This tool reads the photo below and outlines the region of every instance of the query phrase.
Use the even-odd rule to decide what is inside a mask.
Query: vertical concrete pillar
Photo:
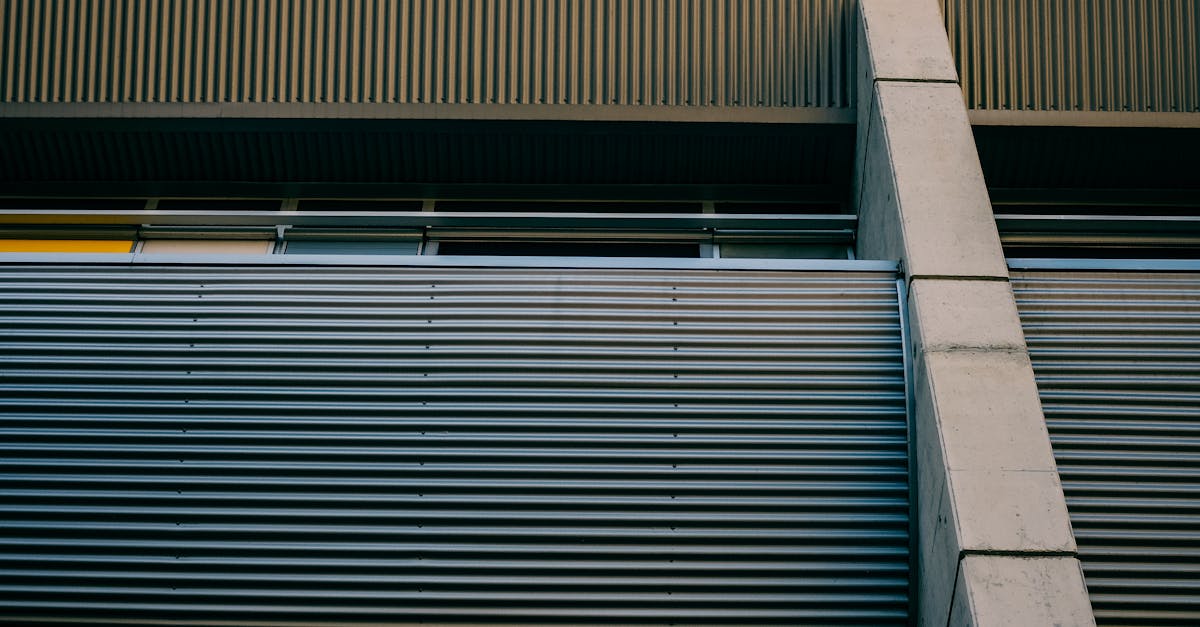
[[[859,117],[855,191],[860,221],[859,257],[900,259],[907,277],[914,360],[918,490],[918,554],[919,622],[923,625],[1094,625],[1063,494],[971,129],[936,0],[860,0],[858,85]]]

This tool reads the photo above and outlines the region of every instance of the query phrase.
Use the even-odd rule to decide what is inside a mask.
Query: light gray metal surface
[[[177,2],[12,0],[0,6],[0,100],[7,102],[175,102],[588,104],[848,108],[853,106],[854,0],[424,0],[401,2],[377,0],[257,0],[233,4],[211,0]]]
[[[1192,0],[943,0],[943,13],[969,108],[996,110],[1182,112],[1200,112],[1200,7]]]
[[[850,271],[741,271],[509,268],[52,264],[0,264],[1,449],[0,613],[10,622],[37,618],[266,621],[260,624],[344,624],[362,621],[673,622],[903,624],[908,617],[909,510],[903,367],[895,274],[873,263],[840,262]]]
[[[1024,327],[1097,621],[1103,625],[1200,625],[1200,269],[1190,272],[1039,270],[1013,270],[1012,281]]]

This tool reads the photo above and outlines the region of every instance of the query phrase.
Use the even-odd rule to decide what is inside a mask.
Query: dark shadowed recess
[[[0,180],[9,195],[140,196],[209,196],[217,184],[225,197],[524,198],[678,200],[798,201],[844,208],[852,172],[854,126],[842,124],[731,124],[721,123],[438,120],[188,119],[8,119],[0,120]]]

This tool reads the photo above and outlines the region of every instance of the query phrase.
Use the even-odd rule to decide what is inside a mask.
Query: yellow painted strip
[[[0,239],[0,252],[9,253],[53,253],[57,252],[70,253],[129,253],[132,249],[132,242],[128,240],[63,240],[41,239]]]

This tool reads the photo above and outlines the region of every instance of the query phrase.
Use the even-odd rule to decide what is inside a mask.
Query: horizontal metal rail
[[[1010,270],[1102,270],[1125,271],[1170,271],[1193,272],[1200,271],[1200,260],[1150,259],[1089,259],[1029,258],[1009,258],[1007,262]]]
[[[547,228],[591,228],[614,229],[632,228],[673,229],[781,229],[836,230],[853,229],[858,221],[855,215],[827,214],[785,215],[778,214],[624,213],[524,212],[324,211],[197,211],[31,210],[9,209],[0,211],[0,224],[61,225],[139,225],[212,226],[217,225],[240,226],[282,225],[356,227],[436,227]]]
[[[1192,216],[1156,215],[1150,216],[1073,214],[1051,215],[1021,214],[996,214],[995,219],[1001,233],[1040,233],[1073,234],[1087,233],[1136,236],[1141,235],[1200,235],[1200,217]]]
[[[627,268],[705,270],[797,270],[883,272],[898,272],[898,262],[880,260],[673,258],[504,256],[336,255],[221,255],[110,254],[42,253],[0,253],[0,265],[21,264],[39,265],[52,264],[88,265],[103,264],[113,265],[124,264],[231,266],[305,266],[468,267],[557,268]]]

